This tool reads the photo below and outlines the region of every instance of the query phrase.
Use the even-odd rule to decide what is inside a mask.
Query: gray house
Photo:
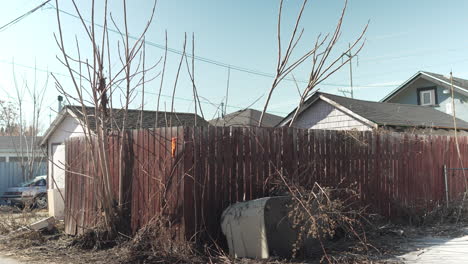
[[[468,122],[468,80],[454,77],[453,79],[454,95],[454,103],[452,105],[451,90],[451,82],[450,77],[439,74],[421,71],[414,75],[408,80],[398,87],[388,95],[381,100],[381,102],[407,104],[419,105],[429,107],[443,112],[450,115],[453,115],[453,105],[455,106],[455,113],[458,118]]]
[[[44,151],[40,149],[39,144],[41,137],[19,136],[0,136],[0,194],[9,187],[17,186],[20,183],[30,179],[36,176],[47,174],[47,159]]]
[[[44,152],[40,149],[39,144],[41,137],[21,136],[0,136],[0,162],[17,162],[21,161],[26,158],[34,158],[35,161],[45,161],[45,157]]]
[[[421,134],[437,134],[441,135],[452,133],[454,129],[453,117],[449,115],[430,107],[406,104],[375,102],[359,100],[320,92],[316,92],[306,100],[299,112],[297,117],[292,126],[297,128],[310,129],[343,130],[369,131],[379,129],[383,129],[387,131],[402,132],[407,132]],[[466,134],[468,130],[468,123],[457,118],[457,129],[462,133]],[[294,109],[289,115],[280,122],[279,126],[289,126],[296,109]]]

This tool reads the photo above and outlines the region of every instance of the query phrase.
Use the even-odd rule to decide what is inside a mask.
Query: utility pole
[[[353,87],[352,64],[352,60],[353,56],[351,50],[351,46],[349,42],[349,52],[347,53],[342,54],[346,56],[349,58],[349,63],[350,71],[349,69],[350,77],[350,90],[348,91],[341,89],[339,91],[345,94],[345,93],[349,93],[351,98],[354,98]]]
[[[226,114],[227,113],[228,97],[229,93],[230,79],[230,66],[228,66],[227,81],[226,88],[225,103],[224,108],[222,112],[223,114],[223,118],[225,113]]]
[[[348,55],[350,59],[349,63],[350,69],[350,88],[351,98],[354,98],[353,90],[353,86],[352,69],[352,56],[350,42],[349,44],[349,55]]]
[[[224,106],[224,102],[221,102],[220,109],[221,107],[221,117],[224,118],[225,114]]]

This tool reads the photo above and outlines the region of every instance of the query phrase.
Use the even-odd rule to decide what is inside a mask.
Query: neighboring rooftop
[[[423,78],[433,82],[447,89],[451,89],[451,83],[450,76],[424,71],[419,71],[414,75],[395,89],[383,98],[380,102],[385,102],[394,96],[398,93],[405,87],[412,82],[418,78]],[[467,94],[468,92],[468,80],[456,77],[453,77],[453,86],[455,90]]]
[[[0,150],[20,150],[20,148],[21,144],[24,148],[30,148],[33,141],[34,139],[34,145],[39,146],[39,144],[42,138],[41,137],[21,136],[0,136]]]
[[[166,112],[158,111],[160,112],[146,110],[142,111],[138,109],[129,109],[127,116],[127,123],[126,125],[127,129],[133,129],[140,128],[140,123],[141,115],[143,115],[141,127],[144,128],[165,127],[170,126],[195,126],[195,119],[198,126],[207,126],[208,122],[201,117],[192,113]],[[112,109],[112,114],[114,118],[114,123],[121,126],[124,116],[124,109]],[[72,111],[75,115],[81,119],[84,119],[81,106],[66,106],[66,108]],[[95,107],[86,107],[86,112],[91,124],[95,123],[94,119],[95,111]],[[158,122],[156,125],[156,112],[158,115]]]
[[[210,125],[217,126],[226,126],[245,127],[249,127],[258,126],[261,114],[261,111],[253,109],[248,108],[241,110],[225,115],[224,117],[220,117],[209,121]],[[264,118],[262,122],[262,127],[272,127],[277,125],[283,118],[279,116],[267,113],[266,112]]]
[[[142,111],[138,109],[128,109],[126,129],[149,128],[173,126],[196,126],[208,126],[208,122],[201,117],[192,113],[168,112],[160,112],[146,110]],[[60,112],[44,134],[41,144],[45,144],[46,140],[53,132],[57,126],[67,114],[71,114],[84,122],[84,116],[87,115],[91,129],[94,130],[96,125],[95,118],[95,107],[85,107],[85,115],[83,113],[81,106],[65,106]],[[112,126],[117,127],[122,126],[124,115],[124,109],[108,109],[112,111],[113,119]],[[156,125],[156,114],[157,112],[158,119]],[[142,121],[140,126],[140,120]]]
[[[388,103],[368,101],[354,99],[320,92],[317,92],[307,100],[302,107],[301,112],[305,110],[319,98],[331,101],[330,103],[334,103],[339,107],[347,109],[353,113],[370,121],[380,126],[416,127],[431,128],[453,129],[454,125],[452,116],[427,106],[410,105],[406,104]],[[468,123],[457,118],[456,124],[458,129],[468,130]],[[284,119],[286,120],[291,117],[295,110]]]
[[[441,74],[433,73],[425,71],[421,71],[421,73],[431,76],[434,78],[441,80],[448,83],[451,83],[450,78],[450,76],[443,75]],[[454,85],[464,89],[468,90],[468,80],[456,77],[453,77],[453,83]]]

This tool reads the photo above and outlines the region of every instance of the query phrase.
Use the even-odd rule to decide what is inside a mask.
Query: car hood
[[[30,187],[11,187],[9,188],[8,188],[4,191],[7,192],[24,192],[30,189]]]

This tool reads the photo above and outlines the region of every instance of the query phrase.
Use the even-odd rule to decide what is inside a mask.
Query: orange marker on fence
[[[176,150],[177,144],[177,137],[173,137],[171,140],[171,149],[172,157],[175,157]]]

